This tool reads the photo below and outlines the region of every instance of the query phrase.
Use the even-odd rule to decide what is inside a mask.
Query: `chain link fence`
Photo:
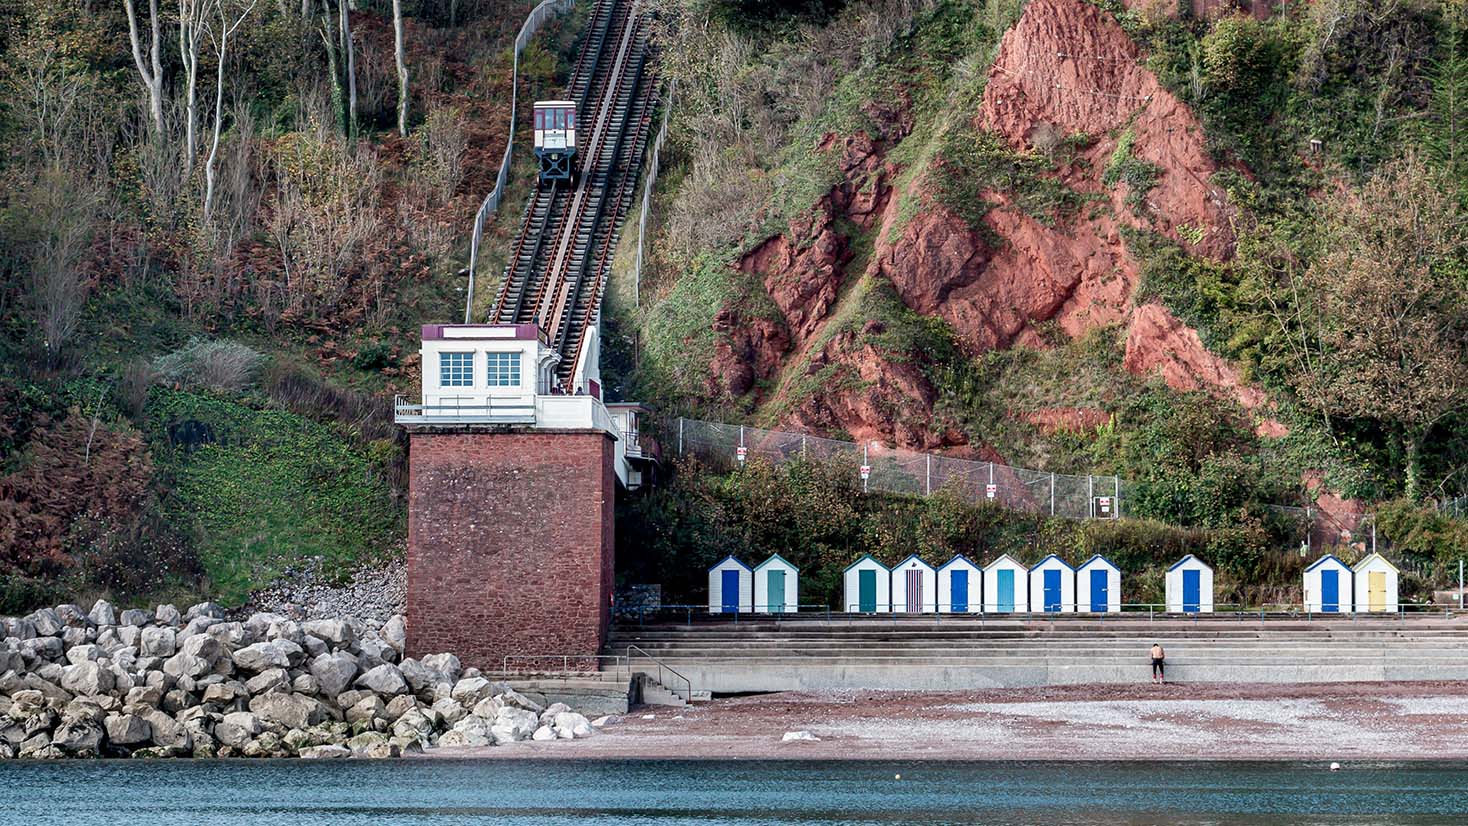
[[[1110,475],[1070,475],[1031,470],[997,463],[963,459],[887,447],[877,442],[858,443],[751,427],[680,418],[671,423],[672,431],[663,438],[678,457],[692,457],[715,470],[726,471],[757,457],[775,464],[801,458],[846,464],[867,491],[927,496],[943,490],[971,502],[989,501],[1012,509],[1077,519],[1116,518],[1125,514],[1124,499],[1125,481]]]

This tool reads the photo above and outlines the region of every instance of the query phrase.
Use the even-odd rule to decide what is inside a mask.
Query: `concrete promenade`
[[[1422,616],[1265,617],[1223,614],[1192,618],[1070,615],[1025,618],[898,616],[847,618],[803,618],[655,624],[615,626],[607,649],[618,654],[633,644],[688,678],[696,691],[719,693],[847,690],[851,689],[937,691],[1092,684],[1144,683],[1150,680],[1149,646],[1156,641],[1166,648],[1168,681],[1191,683],[1320,683],[1378,681],[1468,680],[1468,617]]]

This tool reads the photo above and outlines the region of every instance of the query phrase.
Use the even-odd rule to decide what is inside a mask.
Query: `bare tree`
[[[341,43],[346,62],[345,69],[348,93],[348,125],[347,132],[349,136],[355,136],[358,128],[355,55],[350,20],[350,10],[348,0],[338,0],[338,5]]]
[[[29,128],[33,145],[40,150],[42,162],[49,166],[58,165],[74,148],[72,140],[76,122],[79,118],[78,103],[85,97],[86,85],[84,76],[66,71],[53,41],[46,44],[31,57],[23,61],[8,90],[21,105],[17,109],[22,120]]]
[[[256,4],[256,0],[236,4],[226,0],[211,0],[214,12],[218,15],[217,27],[211,23],[206,28],[217,57],[216,90],[212,139],[205,167],[206,184],[203,208],[203,216],[206,223],[210,220],[214,204],[217,161],[223,118],[223,101],[229,38],[249,16]]]
[[[139,35],[139,23],[134,0],[123,0],[128,19],[131,48],[137,70],[148,96],[149,108],[155,134],[161,136],[164,130],[164,121],[162,95],[163,74],[160,54],[161,24],[157,0],[149,0],[150,28],[151,35],[145,61],[144,48]]]
[[[393,0],[394,33],[395,37],[395,56],[399,86],[397,114],[400,136],[406,137],[408,133],[407,126],[409,98],[409,75],[405,56],[404,27],[401,0]]]
[[[66,344],[79,326],[88,291],[88,281],[81,265],[91,242],[100,194],[87,175],[57,165],[39,170],[22,196],[30,223],[28,240],[23,255],[31,277],[29,296],[35,321],[41,332],[46,361],[51,366],[58,364]]]
[[[201,45],[201,36],[207,26],[208,9],[216,0],[179,0],[179,17],[178,30],[179,48],[184,74],[185,96],[184,177],[188,178],[192,173],[197,155],[197,88],[199,53]]]

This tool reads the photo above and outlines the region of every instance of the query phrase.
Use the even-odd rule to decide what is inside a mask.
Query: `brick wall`
[[[500,433],[410,432],[409,472],[407,642],[410,656],[452,651],[468,666],[498,670],[505,654],[598,653],[605,637],[613,582],[613,509],[615,490],[612,439],[602,432],[533,432]]]

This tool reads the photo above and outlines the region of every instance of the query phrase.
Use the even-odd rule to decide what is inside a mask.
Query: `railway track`
[[[490,320],[499,323],[537,323],[561,357],[556,377],[566,390],[573,390],[577,367],[588,339],[587,332],[598,323],[601,300],[623,221],[630,211],[656,104],[656,74],[638,0],[597,0],[567,91],[567,98],[578,102],[579,175],[571,182],[540,186],[528,201]]]

